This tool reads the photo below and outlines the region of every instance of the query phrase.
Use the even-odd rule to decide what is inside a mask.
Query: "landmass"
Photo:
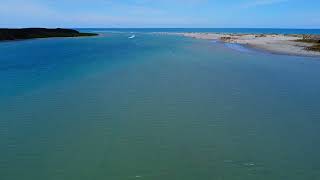
[[[308,35],[286,34],[243,34],[221,33],[172,33],[161,33],[159,34],[175,35],[179,35],[187,37],[195,38],[200,39],[220,41],[226,43],[235,43],[248,46],[254,48],[280,54],[284,54],[304,56],[320,56],[320,35]]]
[[[71,29],[63,29],[59,28],[55,29],[37,28],[32,28],[14,29],[10,29],[0,28],[0,41],[20,40],[28,39],[41,38],[63,37],[76,37],[91,36],[95,36],[99,34],[89,33],[81,33],[78,31]]]

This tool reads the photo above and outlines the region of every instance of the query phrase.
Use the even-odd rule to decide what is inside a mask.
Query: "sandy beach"
[[[281,54],[295,55],[302,56],[320,56],[320,51],[307,50],[307,48],[316,45],[316,43],[302,42],[304,35],[294,35],[272,34],[235,34],[221,33],[223,34],[217,33],[161,33],[159,34],[173,35],[177,35],[194,38],[198,39],[211,40],[216,40],[227,43],[235,43],[248,46],[255,49],[264,50],[274,53]]]

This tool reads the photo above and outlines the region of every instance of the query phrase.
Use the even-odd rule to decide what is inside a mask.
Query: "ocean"
[[[220,43],[183,37],[152,34],[140,30],[133,39],[128,39],[132,34],[132,30],[121,31],[114,29],[85,29],[91,32],[99,31],[102,35],[95,37],[38,39],[22,41],[0,42],[0,180],[19,180],[23,179],[42,180],[98,180],[105,179],[124,180],[129,179],[175,180],[179,179],[190,180],[207,179],[228,180],[302,180],[311,180],[320,179],[320,141],[319,137],[320,121],[320,59],[315,57],[303,57],[280,55],[254,51],[243,47],[229,47]]]
[[[244,34],[248,33],[265,34],[319,34],[320,36],[320,29],[300,29],[270,28],[79,28],[77,29],[81,31],[98,32],[138,32],[142,33],[159,32],[187,32],[185,33],[191,32],[212,33],[239,33]]]

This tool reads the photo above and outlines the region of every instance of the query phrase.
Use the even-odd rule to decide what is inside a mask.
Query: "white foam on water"
[[[135,38],[135,35],[133,35],[127,38],[131,39]]]
[[[234,50],[241,51],[239,52],[244,52],[248,53],[253,52],[253,51],[249,49],[242,45],[234,43],[225,43],[225,46]]]

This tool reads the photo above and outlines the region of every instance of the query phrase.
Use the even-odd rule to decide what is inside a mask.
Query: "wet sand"
[[[248,46],[256,49],[265,50],[273,53],[284,54],[303,56],[320,56],[320,52],[308,50],[305,49],[314,45],[314,43],[299,42],[296,40],[302,40],[304,36],[300,35],[294,35],[272,34],[228,34],[222,33],[224,34],[216,33],[161,33],[159,34],[174,35],[179,35],[198,39],[213,40],[217,40],[223,42],[230,43],[234,43]]]

